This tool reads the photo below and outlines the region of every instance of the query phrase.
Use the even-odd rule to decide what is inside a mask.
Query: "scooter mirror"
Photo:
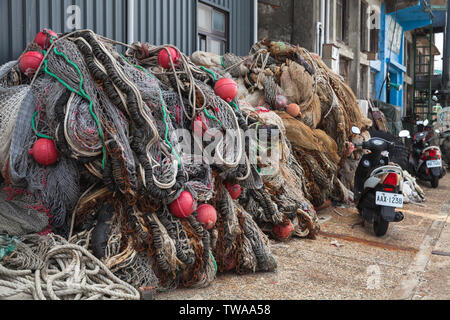
[[[404,130],[400,132],[399,135],[400,138],[410,138],[410,132],[408,130]]]
[[[438,128],[437,130],[436,128],[435,133],[439,135],[441,132]]]
[[[425,120],[423,124],[424,124],[425,127],[428,126],[429,122],[428,120],[429,119]]]
[[[422,125],[425,123],[422,121],[418,121],[417,120],[416,125]]]
[[[360,135],[361,134],[361,130],[357,127],[352,127],[352,133],[356,135]]]

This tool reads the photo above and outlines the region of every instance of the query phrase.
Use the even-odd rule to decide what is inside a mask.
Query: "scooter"
[[[450,163],[450,130],[443,132],[440,133],[440,143],[439,143],[441,150],[444,163],[449,167]]]
[[[443,166],[441,150],[439,146],[432,145],[436,138],[435,134],[440,135],[440,130],[433,130],[427,119],[424,123],[418,122],[418,126],[419,132],[414,136],[410,161],[411,171],[417,178],[423,181],[430,181],[432,188],[439,188],[439,180],[445,176],[446,172]]]
[[[438,126],[440,130],[439,143],[442,152],[442,156],[444,163],[444,168],[448,168],[450,164],[450,107],[447,107],[438,112],[437,118]]]
[[[404,220],[404,216],[402,212],[396,212],[396,209],[403,208],[403,183],[404,177],[402,168],[396,165],[390,165],[389,150],[396,144],[381,138],[372,138],[370,140],[355,144],[355,147],[361,147],[369,152],[362,157],[356,172],[355,177],[355,202],[359,212],[365,221],[372,224],[376,236],[381,237],[387,233],[390,222],[400,222]],[[405,138],[410,136],[410,132],[405,130],[400,133],[400,138]],[[356,136],[361,134],[360,128],[354,127],[352,131]]]

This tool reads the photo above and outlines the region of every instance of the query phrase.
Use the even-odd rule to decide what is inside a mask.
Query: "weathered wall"
[[[313,52],[315,48],[315,12],[317,0],[259,0],[259,5],[258,9],[259,13],[259,39],[266,38],[273,40],[284,41],[301,46]]]
[[[258,35],[260,39],[265,38],[287,42],[291,42],[293,31],[293,16],[294,0],[266,0],[264,1],[260,0],[258,6],[259,23],[258,24]]]

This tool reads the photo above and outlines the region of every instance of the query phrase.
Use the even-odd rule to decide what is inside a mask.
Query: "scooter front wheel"
[[[381,237],[385,235],[386,235],[387,232],[389,227],[389,222],[383,219],[383,218],[380,213],[378,213],[375,218],[374,221],[373,226],[375,234],[377,237]]]

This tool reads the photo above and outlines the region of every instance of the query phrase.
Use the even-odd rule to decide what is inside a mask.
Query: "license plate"
[[[377,192],[376,195],[376,205],[391,207],[398,208],[403,208],[403,196],[404,195],[391,193]]]
[[[427,161],[427,167],[430,168],[439,168],[443,165],[442,164],[441,160],[431,160]]]

